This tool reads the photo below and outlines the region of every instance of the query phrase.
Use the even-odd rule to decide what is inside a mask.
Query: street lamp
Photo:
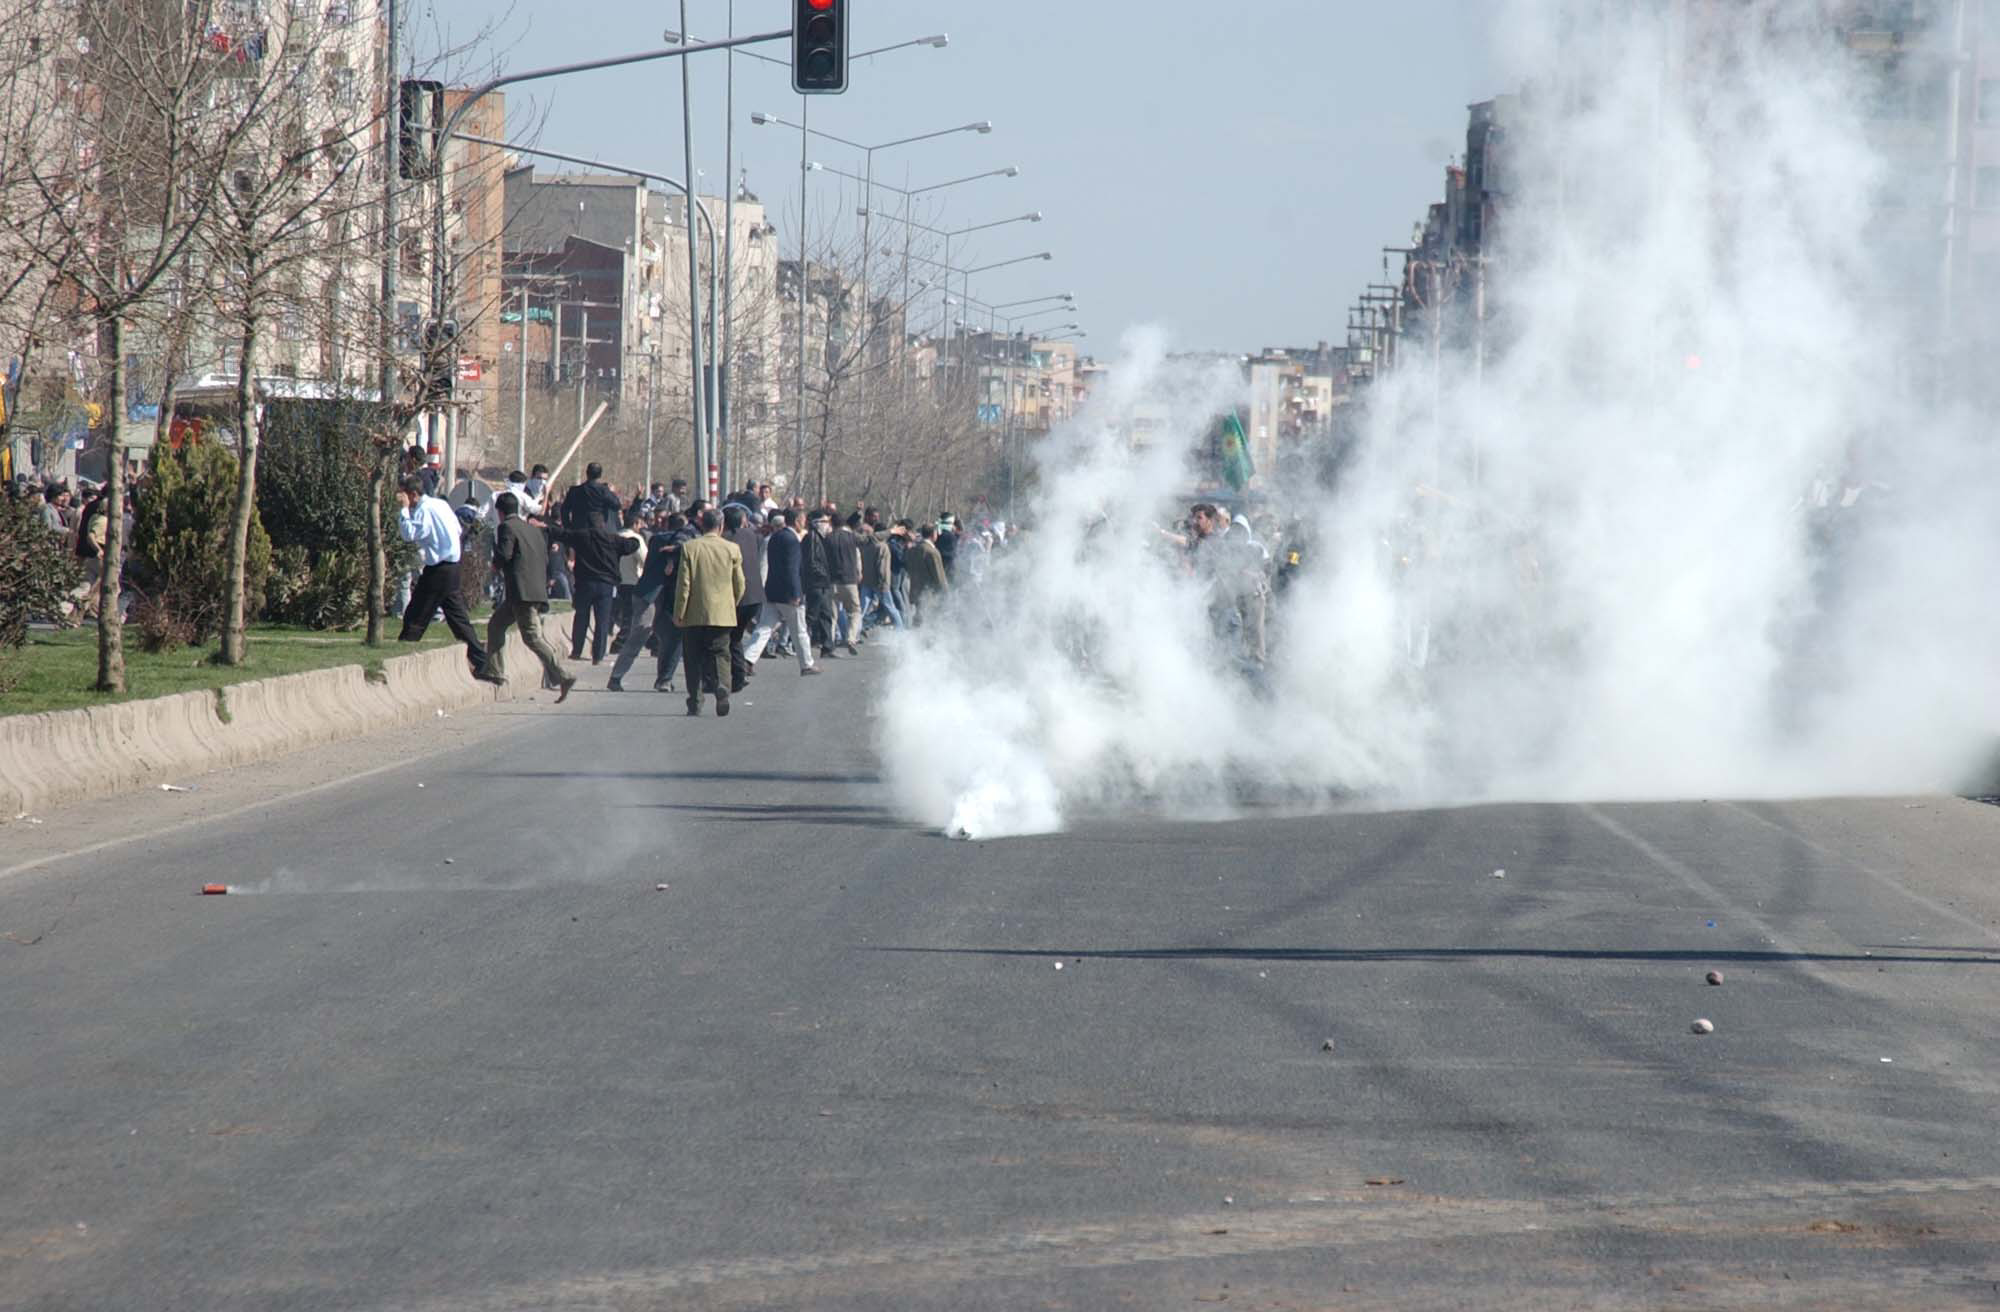
[[[801,133],[801,169],[800,192],[801,216],[799,280],[797,389],[798,397],[795,424],[795,462],[802,464],[805,438],[805,344],[809,291],[809,252],[807,248],[808,174],[815,170],[808,158],[810,139],[815,135],[864,151],[867,162],[867,181],[872,189],[872,164],[874,152],[966,131],[989,134],[993,125],[985,120],[871,146],[863,145],[810,127],[807,119],[809,98],[801,97],[801,122],[794,123],[769,113],[753,112],[750,117],[753,125],[790,127]],[[940,34],[864,52],[866,57],[915,44],[944,49],[949,39]],[[867,227],[864,220],[862,282],[865,296],[868,260],[871,253]],[[864,303],[863,324],[864,342],[870,332]]]
[[[1031,298],[1009,303],[1001,303],[991,308],[1003,310],[1024,305],[1037,304],[1043,301],[1055,301],[1074,302],[1074,293],[1065,292],[1049,296]]]
[[[920,229],[944,237],[944,266],[950,268],[952,244],[955,239],[973,233],[1022,222],[1039,223],[1045,218],[1040,210],[1025,214],[981,224],[970,225],[952,230],[940,229],[904,216],[886,216],[904,224],[906,229],[906,240],[904,252],[905,278],[904,303],[909,302],[909,287],[908,268],[911,257],[910,238],[911,231]],[[866,206],[856,212],[865,217],[869,212]],[[945,346],[949,350],[949,335]]]
[[[459,125],[487,95],[506,86],[714,50],[790,39],[790,31],[776,31],[666,51],[650,50],[495,76],[463,93],[458,105],[445,119],[435,137],[434,208],[432,227],[431,311],[433,324],[441,325],[448,320],[454,295],[452,271],[447,266],[447,187],[446,150]],[[455,467],[455,430],[447,435],[447,467]],[[440,410],[433,422],[442,423],[445,415]],[[698,332],[694,344],[698,354],[700,345]],[[691,249],[693,220],[690,216]],[[385,289],[392,284],[385,278]]]
[[[709,299],[710,326],[713,331],[716,310],[715,275],[718,266],[716,220],[687,184],[667,176],[587,158],[461,133],[459,139],[523,154],[540,156],[611,173],[623,173],[668,186],[688,197],[694,211],[707,227],[711,276]],[[693,421],[696,440],[697,480],[704,478],[700,443],[703,415],[701,409],[701,372],[703,368],[700,335],[696,334],[693,353]],[[522,376],[520,467],[525,467],[526,389],[524,365]],[[647,483],[651,483],[653,401],[648,398]],[[699,323],[699,283],[689,287],[695,321]],[[522,347],[525,354],[526,331],[524,286]],[[689,228],[689,247],[696,247],[697,229]],[[653,390],[657,392],[657,350],[654,355]]]

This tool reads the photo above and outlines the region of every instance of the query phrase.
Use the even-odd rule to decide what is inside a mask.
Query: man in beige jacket
[[[674,621],[681,630],[688,716],[699,716],[704,685],[714,688],[718,718],[729,715],[729,640],[737,621],[737,608],[746,588],[743,557],[735,543],[720,536],[722,517],[713,507],[702,510],[699,521],[701,535],[681,545],[675,588]]]

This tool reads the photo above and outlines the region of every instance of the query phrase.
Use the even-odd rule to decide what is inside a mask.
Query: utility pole
[[[716,374],[718,430],[724,483],[733,488],[736,481],[737,445],[732,413],[733,383],[733,271],[734,210],[737,191],[733,151],[734,106],[733,81],[735,51],[732,46],[726,57],[725,132],[725,165],[722,173],[725,188],[721,324]],[[729,0],[727,37],[734,39],[734,0]]]
[[[528,285],[524,278],[520,294],[519,375],[517,462],[515,468],[523,471],[527,470],[528,374]]]
[[[687,183],[686,227],[688,248],[691,351],[692,361],[692,406],[695,470],[699,486],[709,488],[709,454],[704,431],[706,412],[704,389],[703,328],[701,306],[695,172],[692,147],[691,73],[687,61],[682,62],[684,173]],[[680,32],[688,33],[686,0],[680,0]]]
[[[649,385],[647,407],[644,494],[649,496],[654,479],[654,439],[658,384],[658,347],[656,343],[650,355]]]
[[[578,345],[577,423],[580,432],[585,422],[587,385],[589,374],[589,351],[590,345],[589,330],[590,310],[586,307],[581,310],[581,330]]]
[[[396,382],[396,314],[401,246],[398,233],[398,187],[400,179],[401,91],[398,75],[399,61],[398,0],[385,0],[386,30],[384,84],[385,105],[391,107],[384,117],[385,162],[383,200],[384,245],[381,272],[382,315],[378,383],[379,402],[387,406]]]
[[[810,97],[801,96],[800,165],[800,247],[797,325],[797,384],[794,469],[802,476],[805,445],[806,351],[809,269],[808,218],[809,137],[808,133]],[[796,489],[789,489],[790,495],[797,495]]]

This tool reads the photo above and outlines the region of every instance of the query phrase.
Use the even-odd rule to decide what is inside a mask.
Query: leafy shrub
[[[44,527],[37,510],[31,510],[24,501],[0,495],[0,650],[24,646],[31,619],[56,620],[63,616],[72,601],[72,594],[85,581],[82,567],[61,538]]]
[[[374,435],[384,422],[378,405],[361,401],[285,401],[268,404],[259,461],[258,512],[275,548],[297,548],[299,554],[287,554],[266,592],[266,618],[320,628],[343,628],[358,622],[366,613],[366,534],[371,472],[376,455]],[[387,559],[383,608],[390,614],[401,577],[416,567],[416,551],[398,537],[395,498],[386,496],[380,512]]]
[[[357,549],[365,540],[371,463],[375,453],[370,430],[380,422],[375,405],[363,401],[269,401],[259,452],[258,504],[260,516],[275,546],[304,546],[317,558],[323,552]]]
[[[220,632],[227,589],[229,523],[235,497],[238,463],[235,455],[214,442],[196,441],[176,453],[155,447],[150,467],[151,481],[137,501],[132,547],[155,582],[153,586],[172,613],[191,626],[196,642]],[[253,508],[245,570],[245,605],[254,612],[270,567],[271,545]]]
[[[343,629],[353,627],[365,617],[367,572],[365,548],[320,553],[316,561],[306,548],[298,546],[274,547],[271,571],[266,583],[264,617],[271,621],[319,629]]]

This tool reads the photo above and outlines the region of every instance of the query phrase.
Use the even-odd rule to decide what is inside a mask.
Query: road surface
[[[730,719],[684,720],[679,697],[598,692],[464,713],[296,759],[0,826],[0,1305],[37,1309],[1116,1308],[1990,1306],[2000,1299],[2000,809],[1949,799],[1516,807],[1186,823],[1103,818],[1060,836],[959,844],[897,821],[882,786],[869,715],[888,657],[878,647],[812,681],[769,661]]]

